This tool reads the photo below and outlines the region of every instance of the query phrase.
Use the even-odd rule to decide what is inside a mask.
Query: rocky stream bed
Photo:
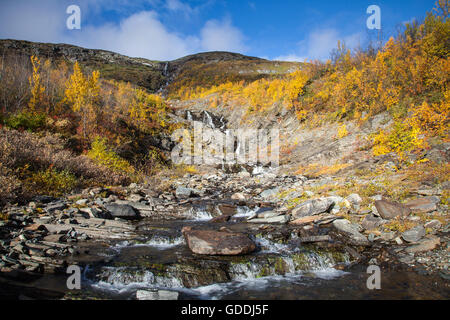
[[[402,232],[386,232],[380,227],[397,217],[418,221],[413,212],[447,213],[447,208],[441,206],[434,195],[422,195],[405,205],[378,197],[369,213],[360,209],[361,198],[356,193],[344,199],[338,196],[320,197],[308,194],[308,198],[292,206],[288,200],[303,195],[307,187],[322,182],[301,176],[282,175],[268,171],[228,173],[220,171],[213,174],[189,175],[173,181],[169,190],[158,192],[150,185],[132,185],[120,188],[94,188],[59,199],[42,196],[24,206],[10,206],[4,209],[10,219],[0,222],[0,298],[23,299],[323,299],[449,299],[449,272],[448,227],[436,219]],[[82,290],[69,290],[66,285],[68,265],[79,265],[82,270]],[[381,267],[381,290],[369,290],[366,285],[369,264]],[[347,220],[346,213],[360,217],[361,224]]]

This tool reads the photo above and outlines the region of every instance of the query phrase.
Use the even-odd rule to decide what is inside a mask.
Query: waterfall
[[[241,153],[241,146],[240,141],[238,141],[237,146],[235,152],[236,155],[240,155]]]
[[[213,129],[215,129],[215,126],[213,120],[211,116],[207,111],[203,111],[203,122],[207,125]]]
[[[100,279],[97,282],[91,281],[91,287],[102,290],[113,291],[121,293],[141,288],[182,288],[183,285],[181,280],[173,276],[167,277],[156,275],[150,271],[133,268],[115,267],[104,267],[101,274],[96,277]]]
[[[222,124],[220,128],[220,130],[226,129],[225,128],[226,124],[224,120],[223,116],[222,116],[219,121],[220,121],[221,125]]]

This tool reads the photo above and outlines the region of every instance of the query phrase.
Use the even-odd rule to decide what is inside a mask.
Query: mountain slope
[[[35,55],[43,59],[49,59],[56,61],[61,59],[72,62],[78,61],[83,67],[89,70],[99,70],[102,78],[123,81],[145,88],[151,92],[160,91],[172,82],[180,82],[173,86],[178,87],[186,84],[186,79],[198,79],[201,84],[210,81],[220,79],[224,81],[228,79],[253,80],[263,77],[286,73],[290,71],[298,65],[297,63],[268,61],[264,59],[227,52],[208,52],[191,55],[171,61],[154,61],[142,58],[133,58],[109,51],[89,49],[67,44],[38,43],[26,41],[7,39],[9,40],[0,40],[0,52],[1,56],[10,55],[30,56]]]

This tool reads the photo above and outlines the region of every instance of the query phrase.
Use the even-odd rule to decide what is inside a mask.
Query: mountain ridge
[[[91,49],[64,43],[45,43],[11,39],[0,39],[0,50],[2,55],[11,54],[30,56],[34,55],[48,59],[55,60],[64,59],[73,63],[77,61],[84,67],[93,70],[99,70],[103,78],[128,82],[143,87],[152,92],[160,91],[176,78],[180,74],[188,69],[215,64],[239,63],[238,70],[234,73],[243,74],[253,73],[252,65],[264,65],[264,68],[257,68],[256,70],[267,70],[268,75],[279,72],[274,71],[279,64],[295,65],[295,63],[272,61],[256,57],[248,56],[238,53],[219,51],[202,52],[182,57],[174,60],[160,61],[137,57],[131,57],[111,51],[100,49]],[[245,80],[253,80],[261,76],[240,76]],[[252,70],[246,72],[247,67]],[[231,72],[227,70],[225,74]]]

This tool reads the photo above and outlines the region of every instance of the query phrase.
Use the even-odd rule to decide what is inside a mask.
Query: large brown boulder
[[[191,251],[197,254],[204,255],[244,255],[253,252],[256,248],[255,243],[246,235],[242,233],[226,232],[207,230],[194,230],[190,227],[183,227],[182,232]]]
[[[393,219],[399,216],[404,217],[408,216],[411,212],[411,209],[397,202],[391,201],[384,199],[376,201],[375,202],[375,206],[380,216],[384,219],[389,219],[387,220]]]
[[[433,196],[428,197],[420,198],[408,201],[405,205],[409,208],[414,212],[420,212],[425,213],[434,211],[438,209],[437,206],[438,205],[440,201],[439,197]]]

